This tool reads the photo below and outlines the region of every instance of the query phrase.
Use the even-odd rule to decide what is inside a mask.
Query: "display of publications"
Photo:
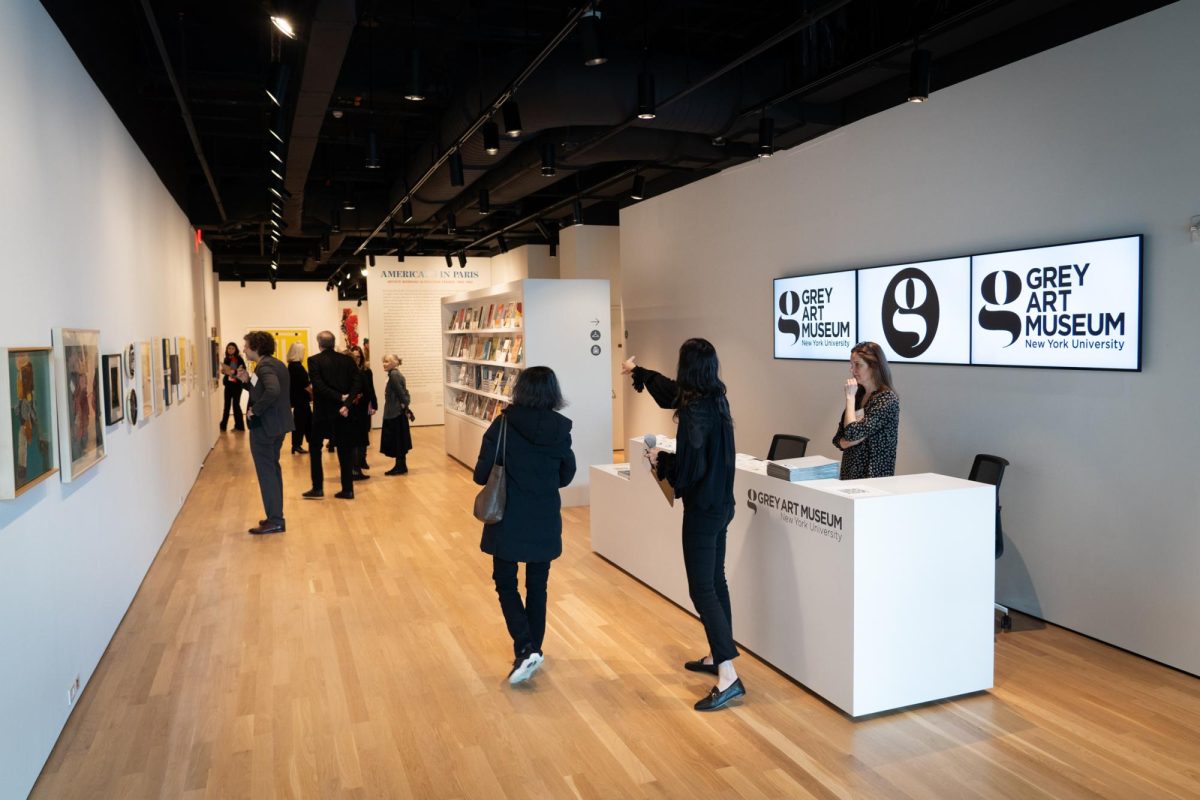
[[[445,362],[446,408],[451,412],[487,423],[496,418],[511,401],[512,392],[524,361],[523,304],[510,298],[504,301],[450,308],[446,339]]]

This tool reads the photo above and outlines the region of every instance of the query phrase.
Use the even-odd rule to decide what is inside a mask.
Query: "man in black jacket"
[[[339,463],[342,490],[334,495],[343,499],[354,499],[353,480],[354,452],[350,416],[350,407],[355,397],[362,392],[360,373],[351,357],[334,351],[335,337],[330,331],[322,331],[316,336],[320,352],[308,359],[309,376],[312,384],[314,401],[310,449],[312,489],[302,494],[306,498],[320,498],[324,496],[322,458],[324,440],[333,437]]]
[[[249,404],[247,410],[247,425],[250,430],[250,448],[260,488],[266,516],[257,527],[249,529],[251,534],[283,533],[286,529],[283,513],[283,491],[281,470],[279,462],[280,451],[285,435],[294,428],[288,400],[290,384],[287,368],[272,355],[275,348],[274,338],[265,331],[250,331],[244,340],[246,358],[257,363],[253,375],[249,374],[244,365],[239,368],[236,375],[238,380],[249,386]]]

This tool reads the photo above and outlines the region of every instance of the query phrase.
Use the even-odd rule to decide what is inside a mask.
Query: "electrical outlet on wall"
[[[79,675],[76,675],[68,691],[68,707],[72,707],[78,698],[81,688],[81,683]]]

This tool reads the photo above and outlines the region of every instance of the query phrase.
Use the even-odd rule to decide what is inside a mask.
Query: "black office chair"
[[[1004,550],[1001,516],[1001,507],[999,501],[999,490],[1005,470],[1009,463],[1006,459],[998,456],[985,454],[977,454],[970,472],[968,479],[974,481],[996,486],[995,549],[995,558],[999,560]],[[1001,612],[1000,626],[1002,631],[1011,630],[1012,620],[1008,608],[996,603],[994,609]]]
[[[809,438],[797,435],[783,434],[776,434],[773,438],[766,460],[782,460],[801,457],[805,455]]]

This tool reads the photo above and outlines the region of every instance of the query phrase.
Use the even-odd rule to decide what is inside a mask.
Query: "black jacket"
[[[268,436],[280,436],[294,429],[293,419],[288,402],[290,387],[290,379],[287,368],[283,363],[271,356],[262,356],[257,363],[249,388],[249,403],[248,407],[261,422],[263,432]]]
[[[484,552],[509,561],[530,562],[549,562],[562,553],[560,488],[569,485],[576,472],[575,457],[571,449],[571,420],[556,412],[511,405],[489,428],[484,437],[474,473],[475,483],[485,485],[489,476],[499,443],[502,420],[507,420],[504,449],[499,462],[505,466],[507,494],[504,518],[500,523],[484,526],[480,548]]]
[[[687,406],[678,409],[678,424],[675,453],[659,453],[658,477],[669,479],[677,497],[683,500],[685,510],[694,508],[709,513],[729,513],[734,507],[733,487],[736,464],[736,454],[732,423],[727,400],[723,397],[700,397]],[[676,382],[652,370],[636,366],[632,374],[635,391],[647,390],[661,408],[678,408],[678,388]]]
[[[309,376],[302,363],[298,361],[288,362],[288,369],[290,380],[290,404],[293,408],[308,405],[310,401],[309,393],[305,390],[310,384]]]
[[[349,406],[355,395],[361,392],[360,383],[360,373],[352,358],[348,355],[331,350],[324,350],[308,359],[309,374],[314,393],[313,422],[336,422],[342,419],[339,412],[343,405]],[[349,399],[343,403],[343,395],[348,395]]]

